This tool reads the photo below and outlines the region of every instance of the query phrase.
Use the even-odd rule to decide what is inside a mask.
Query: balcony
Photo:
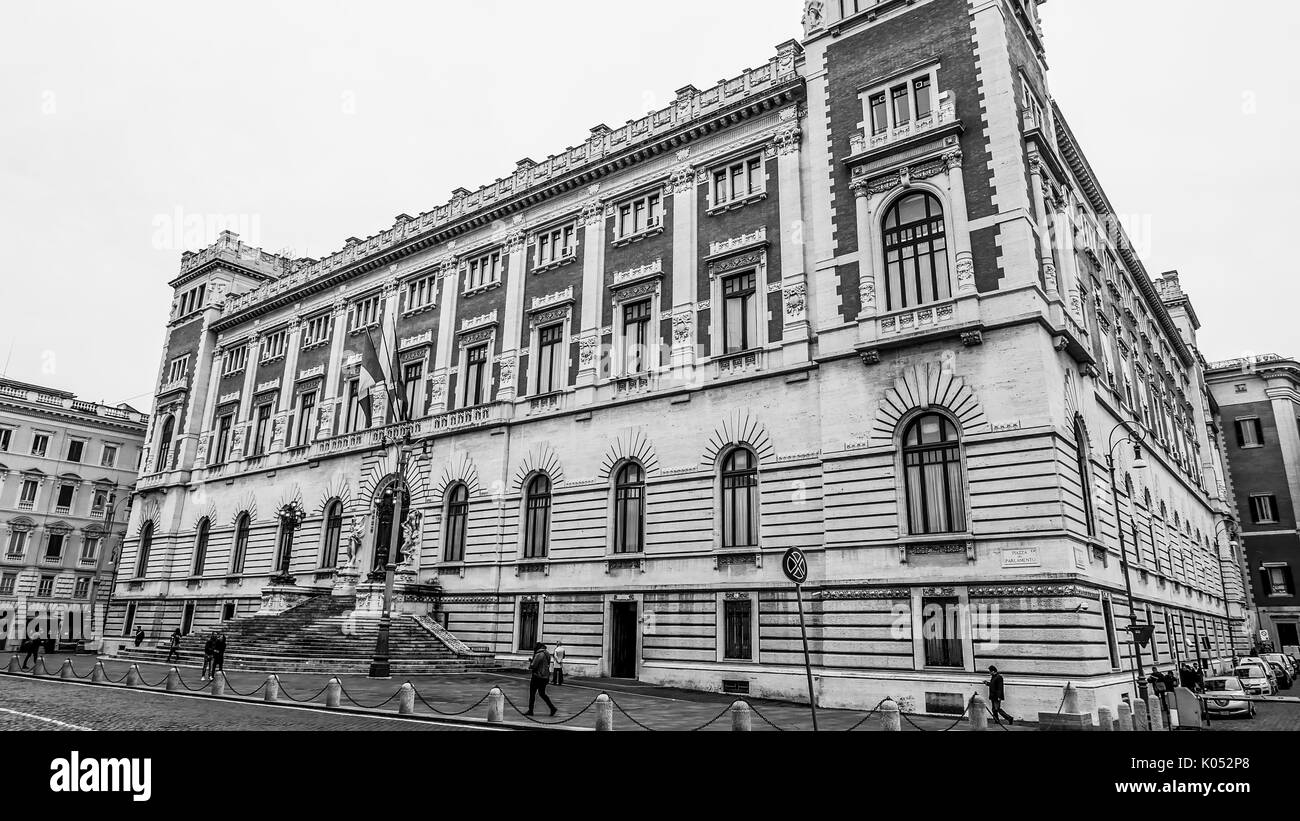
[[[159,392],[159,396],[173,392],[187,390],[189,382],[187,377],[180,378],[163,384]]]
[[[530,398],[529,403],[528,415],[535,415],[542,414],[561,410],[564,404],[564,394],[560,392],[556,392]]]
[[[57,505],[55,508],[55,513],[62,515],[70,515],[71,511],[71,505]]]
[[[714,360],[716,368],[715,377],[720,378],[729,377],[763,370],[764,352],[760,349],[752,349],[719,357]]]
[[[33,511],[35,504],[35,500],[20,500],[18,504],[18,509],[21,511]]]
[[[869,135],[864,132],[859,132],[850,136],[850,154],[855,157],[879,151],[940,131],[950,126],[959,125],[956,115],[955,101],[951,92],[945,92],[939,106],[928,114],[906,123],[876,134]]]

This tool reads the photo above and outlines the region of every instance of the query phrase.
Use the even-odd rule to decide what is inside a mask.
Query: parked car
[[[1272,673],[1266,664],[1261,660],[1256,663],[1247,663],[1239,664],[1233,671],[1233,677],[1237,678],[1243,686],[1246,693],[1252,695],[1273,695],[1276,691],[1276,683]]]
[[[1205,680],[1205,692],[1204,709],[1207,718],[1227,716],[1244,716],[1253,720],[1256,711],[1253,703],[1244,699],[1248,694],[1242,680],[1235,676],[1217,676]]]
[[[1289,657],[1281,653],[1268,653],[1261,656],[1268,662],[1280,665],[1286,673],[1289,680],[1293,683],[1297,676],[1297,670]]]
[[[1274,674],[1277,685],[1279,690],[1289,689],[1292,683],[1292,678],[1287,672],[1284,666],[1280,663],[1269,661],[1270,668]]]

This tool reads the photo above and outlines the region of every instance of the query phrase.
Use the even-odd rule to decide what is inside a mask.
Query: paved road
[[[1250,720],[1239,718],[1226,718],[1213,720],[1208,728],[1212,731],[1260,731],[1264,730],[1281,731],[1300,731],[1300,703],[1279,703],[1259,702],[1257,706],[1256,718]],[[1281,695],[1292,695],[1292,692],[1285,692]],[[1300,689],[1294,693],[1300,696]]]
[[[111,731],[149,730],[178,731],[209,730],[399,730],[403,731],[462,730],[466,727],[419,721],[368,717],[280,706],[171,695],[143,691],[80,685],[50,680],[7,677],[0,677],[0,730],[88,730]]]

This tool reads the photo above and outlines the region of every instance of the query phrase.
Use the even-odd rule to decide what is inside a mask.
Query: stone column
[[[1300,499],[1300,465],[1297,461],[1297,454],[1300,454],[1300,430],[1294,422],[1297,417],[1297,407],[1292,397],[1295,395],[1286,378],[1269,378],[1266,393],[1270,400],[1275,419],[1284,464],[1284,471],[1292,500]]]
[[[689,149],[684,149],[677,154],[680,163],[673,171],[669,183],[669,191],[673,197],[672,328],[670,363],[674,370],[693,366],[695,359],[695,339],[696,262],[698,255],[698,207],[696,169],[684,161],[689,158]],[[657,327],[658,317],[652,317],[652,324]],[[765,293],[764,287],[760,286],[760,293]]]
[[[875,217],[871,202],[871,192],[867,178],[863,177],[853,182],[850,187],[855,196],[856,214],[856,226],[859,250],[859,287],[860,305],[859,320],[869,318],[877,314],[877,287],[875,267],[875,256],[876,238],[872,229]]]
[[[959,147],[946,152],[943,157],[947,167],[948,177],[949,206],[952,212],[952,221],[955,234],[954,243],[956,262],[956,296],[964,296],[976,293],[975,271],[970,242],[970,232],[962,163],[963,156]]]
[[[578,404],[590,404],[595,398],[594,387],[599,376],[600,356],[600,326],[604,296],[605,224],[605,204],[599,199],[591,199],[582,209],[580,223],[584,230],[585,247],[581,304],[577,336],[579,347],[576,400]]]
[[[252,395],[255,389],[257,369],[260,357],[260,334],[254,333],[247,342],[248,350],[245,365],[244,379],[240,399],[239,409],[232,433],[229,457],[230,462],[242,460],[252,404]]]
[[[805,361],[809,359],[809,347],[807,343],[810,333],[807,275],[804,266],[803,242],[806,230],[802,209],[802,188],[800,170],[800,148],[802,133],[799,126],[797,108],[791,107],[782,112],[781,118],[790,124],[777,133],[775,142],[778,159],[778,210],[782,225],[779,243],[781,266],[784,316],[782,334],[785,351],[783,364]]]
[[[430,415],[446,412],[448,403],[448,371],[455,367],[456,330],[455,325],[456,308],[459,296],[457,260],[452,256],[442,262],[438,278],[441,303],[439,307],[438,336],[434,351],[430,378],[431,382],[431,402],[429,410]]]
[[[195,354],[194,372],[190,382],[190,390],[183,427],[184,436],[180,437],[180,452],[177,461],[177,468],[187,469],[193,466],[204,441],[202,436],[208,429],[206,422],[207,404],[210,400],[209,392],[201,390],[200,386],[207,387],[210,371],[218,369],[209,354],[215,343],[215,334],[209,330],[209,313],[219,317],[219,312],[213,307],[205,310],[205,318],[198,348]]]
[[[1053,253],[1051,225],[1052,214],[1047,207],[1049,192],[1049,184],[1044,176],[1041,159],[1036,156],[1031,159],[1031,187],[1034,207],[1038,218],[1037,223],[1041,264],[1044,272],[1045,290],[1049,300],[1060,299],[1057,270]]]
[[[501,354],[495,359],[498,366],[498,385],[495,397],[497,401],[513,402],[517,392],[516,368],[518,361],[521,329],[523,318],[523,304],[526,248],[525,233],[522,227],[515,227],[505,238],[504,252],[508,254],[509,264],[505,286],[506,292],[504,314],[502,321]]]
[[[223,353],[223,349],[218,345],[213,347],[208,375],[208,385],[201,417],[202,429],[199,436],[194,462],[195,468],[205,468],[209,457],[209,451],[213,428],[214,428]]]

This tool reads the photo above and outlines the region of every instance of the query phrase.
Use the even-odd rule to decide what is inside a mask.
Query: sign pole
[[[813,729],[814,733],[818,730],[817,709],[810,660],[802,593],[802,584],[795,584],[798,606],[804,659]]]

